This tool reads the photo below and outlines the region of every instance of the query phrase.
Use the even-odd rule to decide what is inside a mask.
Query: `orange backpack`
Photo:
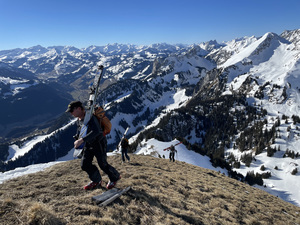
[[[102,128],[103,132],[103,134],[104,136],[110,133],[112,125],[110,121],[105,115],[105,111],[102,107],[98,106],[100,107],[95,107],[94,109],[94,113],[93,113],[97,118]]]

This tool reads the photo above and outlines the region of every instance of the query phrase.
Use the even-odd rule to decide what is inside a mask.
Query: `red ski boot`
[[[114,188],[117,182],[117,181],[121,179],[121,176],[118,178],[119,179],[113,182],[111,181],[108,182],[106,187],[108,188],[106,189],[110,189]]]
[[[95,182],[91,181],[90,183],[84,186],[85,191],[86,190],[90,190],[94,189],[98,187],[102,187],[101,186],[102,181],[98,182]]]

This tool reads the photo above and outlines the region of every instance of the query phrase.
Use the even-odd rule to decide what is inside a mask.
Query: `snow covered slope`
[[[267,168],[275,167],[273,165],[280,165],[280,170],[275,170],[277,174],[274,174],[275,179],[264,179],[265,187],[260,186],[256,185],[255,187],[259,188],[274,195],[279,197],[284,200],[296,205],[300,207],[300,192],[297,187],[299,187],[300,183],[300,179],[295,178],[295,176],[291,175],[291,171],[293,167],[293,161],[289,158],[282,159],[279,155],[274,158],[267,157],[266,153],[256,156],[256,163],[250,167],[243,166],[240,169],[236,170],[244,175],[249,171],[254,169],[255,172],[260,172],[260,162],[264,162]],[[183,144],[181,144],[176,146],[177,154],[175,158],[177,160],[189,163],[198,166],[221,172],[222,173],[227,174],[227,171],[221,168],[216,168],[211,165],[210,158],[199,154],[187,149]],[[162,151],[166,148],[179,142],[176,139],[171,142],[161,142],[154,139],[150,139],[150,140],[142,142],[140,146],[135,153],[141,155],[150,155],[156,157],[169,158],[169,151]]]

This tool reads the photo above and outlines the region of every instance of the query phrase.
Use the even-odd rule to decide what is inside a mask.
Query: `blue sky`
[[[146,45],[157,43],[167,43],[172,44],[181,43],[186,44],[199,43],[211,40],[222,42],[246,36],[260,36],[268,32],[273,32],[280,34],[285,30],[300,29],[300,0],[194,0],[79,0],[0,0],[0,50],[31,47],[37,45],[41,45],[45,47],[56,45],[69,45],[81,48],[96,45],[100,46],[115,43]]]

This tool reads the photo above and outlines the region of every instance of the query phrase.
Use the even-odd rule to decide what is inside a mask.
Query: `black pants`
[[[172,160],[174,163],[175,159],[175,152],[170,152],[169,157],[171,162]]]
[[[87,146],[87,147],[84,151],[83,156],[81,160],[81,168],[88,173],[90,179],[94,182],[100,182],[102,179],[100,173],[98,169],[92,162],[94,157],[96,157],[98,164],[102,171],[103,171],[108,175],[109,179],[113,182],[118,180],[120,175],[118,171],[115,168],[108,164],[107,160],[106,149],[107,145],[107,141],[106,139],[102,139],[99,143],[99,141],[95,141],[92,145]]]
[[[128,151],[128,149],[126,148],[122,148],[121,153],[122,151],[122,161],[125,162],[125,156],[127,160],[130,161],[130,158],[127,153]]]

